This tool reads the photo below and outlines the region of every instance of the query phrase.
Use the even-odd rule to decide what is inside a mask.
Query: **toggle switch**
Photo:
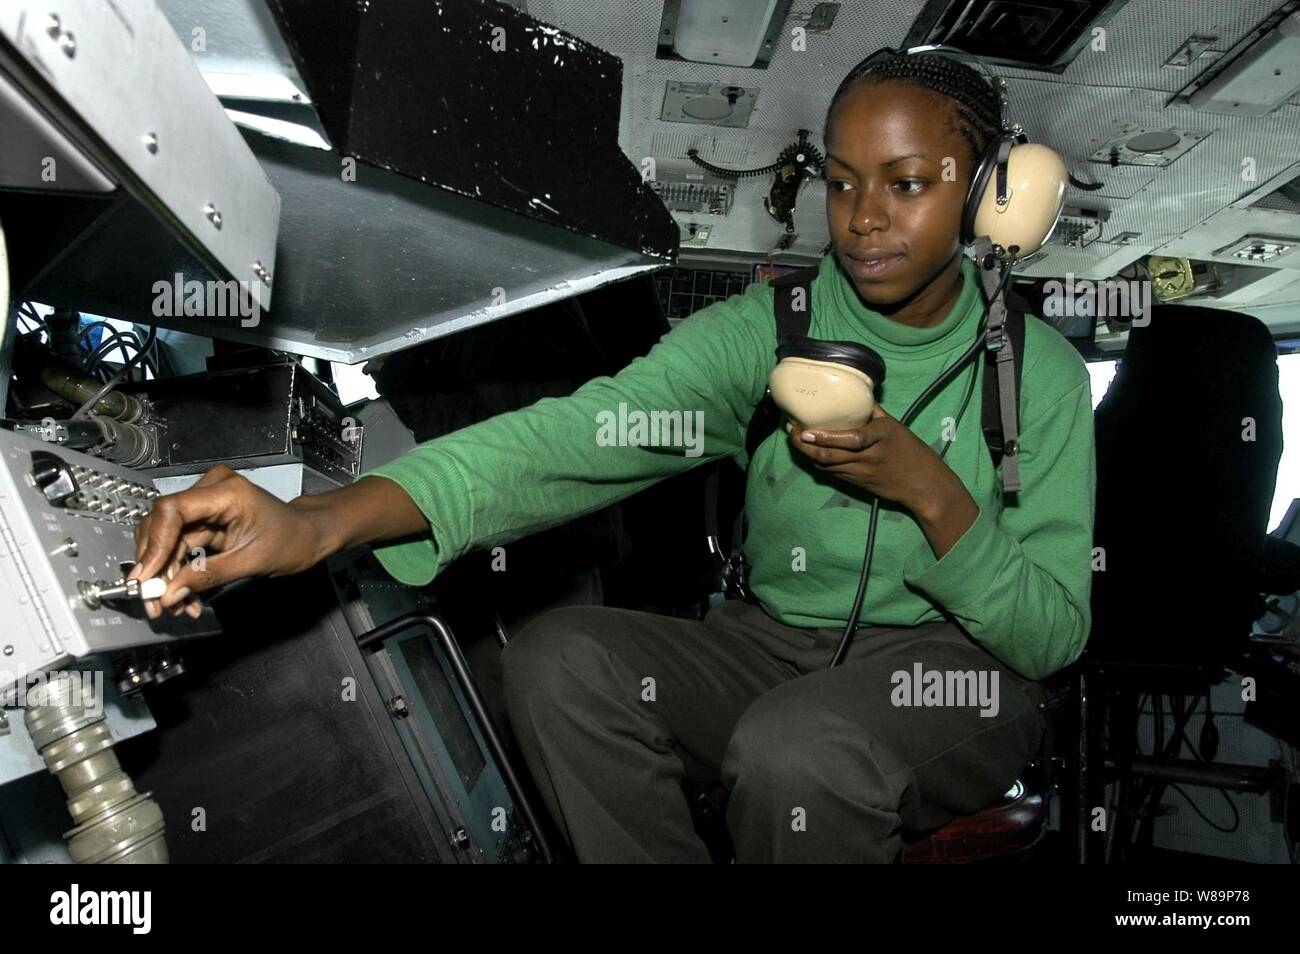
[[[78,554],[78,545],[75,539],[71,537],[65,537],[51,553],[51,557],[62,554],[71,557],[76,557]]]
[[[84,603],[91,609],[98,609],[106,601],[134,599],[146,600],[160,598],[166,590],[167,584],[163,578],[154,577],[143,581],[136,579],[121,579],[111,584],[102,580],[78,582],[78,590]]]

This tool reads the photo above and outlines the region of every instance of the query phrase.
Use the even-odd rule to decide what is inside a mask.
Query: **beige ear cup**
[[[859,427],[871,418],[875,405],[874,384],[867,374],[841,364],[798,357],[787,357],[778,362],[769,379],[769,386],[775,403],[801,426],[830,429],[845,429]]]
[[[1064,162],[1054,150],[1040,143],[1020,143],[1011,148],[1007,163],[1008,203],[1002,207],[997,204],[996,171],[990,177],[974,219],[974,235],[988,236],[995,245],[1006,249],[1009,257],[1023,258],[1036,251],[1050,238],[1063,206],[1068,175]]]

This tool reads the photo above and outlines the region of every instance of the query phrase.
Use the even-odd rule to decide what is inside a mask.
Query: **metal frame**
[[[118,4],[87,0],[60,0],[56,8],[29,0],[15,0],[0,10],[0,80],[17,89],[96,166],[104,170],[164,225],[180,236],[199,262],[215,276],[243,281],[262,307],[270,307],[280,206],[279,197],[255,157],[208,87],[178,36],[154,3]]]
[[[417,612],[395,619],[358,637],[357,644],[363,650],[381,647],[389,639],[411,628],[425,626],[432,630],[450,665],[492,756],[496,761],[506,784],[547,863],[554,863],[554,857],[537,814],[503,745],[452,631],[440,618],[432,613]]]

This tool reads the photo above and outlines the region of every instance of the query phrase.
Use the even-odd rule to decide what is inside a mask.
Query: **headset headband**
[[[1005,80],[992,73],[980,57],[967,51],[945,44],[938,43],[922,45],[901,49],[887,47],[877,51],[858,65],[864,66],[878,59],[883,60],[889,57],[902,58],[918,53],[931,52],[971,61],[986,78],[998,98],[999,104],[999,121],[1004,135],[1023,132],[1017,124],[1009,124],[1007,119],[1008,105]]]

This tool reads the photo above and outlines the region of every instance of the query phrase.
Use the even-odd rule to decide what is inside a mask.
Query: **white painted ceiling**
[[[1081,249],[1052,245],[1048,255],[1018,270],[1028,276],[1109,277],[1150,252],[1203,260],[1242,235],[1259,233],[1300,238],[1300,214],[1252,207],[1242,201],[1275,178],[1300,174],[1300,96],[1263,117],[1231,116],[1165,104],[1212,60],[1178,70],[1162,65],[1193,34],[1218,36],[1214,49],[1228,49],[1284,4],[1282,0],[1129,0],[1106,26],[1106,51],[1082,53],[1062,74],[998,68],[1009,83],[1009,117],[1023,124],[1032,139],[1055,147],[1079,179],[1107,183],[1099,192],[1068,191],[1067,203],[1106,209],[1110,215],[1101,239]],[[830,33],[809,35],[804,53],[780,45],[767,69],[748,69],[655,59],[663,0],[514,0],[511,4],[622,58],[624,67],[620,144],[631,162],[681,160],[690,146],[719,165],[742,169],[766,165],[806,127],[820,146],[821,120],[836,85],[851,67],[875,48],[901,44],[925,0],[845,0]],[[207,52],[194,54],[205,71],[264,71],[297,79],[261,0],[158,0],[178,31],[187,40],[194,25],[205,25]],[[761,89],[748,128],[738,129],[660,121],[666,81],[712,81]],[[713,227],[708,249],[737,252],[760,259],[776,251],[783,230],[760,207],[770,182],[764,177],[739,181],[732,213],[724,218],[694,218]],[[1300,325],[1300,257],[1299,251],[1262,266],[1260,279],[1208,303],[1254,313],[1276,327]],[[1145,128],[1201,131],[1206,138],[1170,165],[1162,168],[1093,165],[1086,159],[1125,124]],[[810,258],[818,257],[827,241],[822,185],[806,184],[794,216],[799,238],[789,251]],[[814,0],[795,0],[783,35],[810,13]],[[1244,157],[1254,158],[1256,181],[1244,182],[1239,171]],[[1107,239],[1125,231],[1141,234],[1133,245],[1113,244]]]

